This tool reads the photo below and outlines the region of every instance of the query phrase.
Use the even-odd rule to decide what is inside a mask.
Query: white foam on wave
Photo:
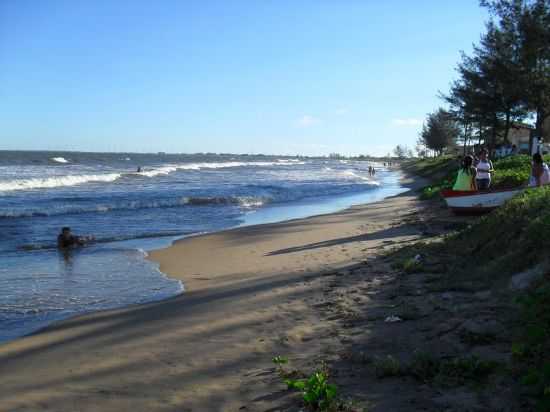
[[[39,209],[13,210],[0,210],[0,218],[14,218],[40,216],[51,216],[69,214],[96,213],[104,213],[119,210],[133,210],[163,208],[187,206],[232,205],[248,208],[260,207],[266,203],[270,203],[273,199],[267,196],[250,196],[190,197],[184,196],[175,198],[156,200],[136,200],[116,202],[109,204],[97,204],[89,206],[74,206],[69,204],[64,207],[53,208],[46,210]]]
[[[369,184],[374,185],[379,187],[380,183],[368,177],[357,174],[355,171],[349,169],[342,172],[343,175],[349,178],[355,179],[359,179],[368,183]]]
[[[231,168],[242,167],[256,167],[275,166],[303,164],[303,162],[283,162],[279,161],[261,162],[213,162],[178,164],[169,164],[133,173],[118,173],[100,174],[72,175],[43,178],[20,179],[0,182],[0,192],[24,190],[54,188],[58,187],[73,186],[90,182],[112,182],[123,176],[137,175],[151,178],[160,175],[167,175],[179,170],[194,170]],[[51,158],[60,163],[69,163],[65,158]]]
[[[111,173],[109,174],[79,175],[73,175],[59,176],[44,178],[21,179],[4,182],[0,182],[0,192],[49,188],[68,186],[72,186],[90,182],[111,182],[119,178],[122,174],[118,173]]]
[[[62,157],[54,157],[49,159],[51,160],[51,161],[59,163],[68,163],[70,162],[66,159]]]
[[[245,167],[259,167],[272,166],[305,164],[305,162],[293,161],[294,160],[287,162],[286,159],[280,159],[273,162],[207,162],[199,163],[177,164],[163,166],[149,170],[144,170],[135,174],[148,177],[152,177],[160,175],[166,175],[174,172],[178,170],[191,170],[214,169]]]

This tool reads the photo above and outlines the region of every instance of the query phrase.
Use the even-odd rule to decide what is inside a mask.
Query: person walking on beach
[[[529,184],[530,187],[539,187],[545,185],[550,184],[550,171],[548,165],[544,162],[541,153],[534,153],[533,157],[531,174]]]
[[[488,158],[488,151],[485,149],[481,149],[479,160],[477,161],[476,168],[477,169],[476,180],[478,190],[485,190],[489,189],[491,182],[491,173],[494,172],[492,162]]]
[[[453,190],[458,191],[473,191],[477,190],[476,179],[477,170],[473,165],[473,157],[469,155],[464,158],[462,166],[459,170],[456,181],[453,187]]]

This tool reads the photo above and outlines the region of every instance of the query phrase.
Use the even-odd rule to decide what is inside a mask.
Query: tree
[[[436,111],[428,115],[427,119],[422,128],[420,135],[421,140],[426,147],[434,151],[438,154],[442,154],[445,149],[455,144],[460,132],[456,122],[448,112],[440,108]]]
[[[536,134],[543,138],[543,124],[550,115],[550,0],[482,0],[481,5],[487,8],[494,18],[498,19],[497,25],[499,29],[513,38],[514,42],[514,49],[518,56],[519,76],[514,80],[523,88],[520,96],[526,108],[536,116]]]
[[[401,145],[397,145],[393,150],[394,155],[400,159],[403,159],[407,157],[411,157],[412,153],[407,147],[408,146]]]
[[[421,136],[419,136],[417,140],[415,150],[419,158],[420,157],[426,157],[427,155],[427,149],[425,144]]]
[[[518,41],[517,33],[505,24],[498,26],[491,20],[486,26],[487,31],[482,36],[479,45],[475,46],[471,57],[462,52],[461,60],[457,68],[460,78],[452,84],[449,94],[439,94],[450,105],[449,113],[460,124],[461,130],[460,140],[464,146],[464,151],[471,140],[477,135],[479,144],[483,141],[491,149],[495,148],[499,142],[507,143],[509,131],[513,122],[523,120],[527,113],[522,100],[522,93],[525,88],[522,80],[520,58],[517,45]]]

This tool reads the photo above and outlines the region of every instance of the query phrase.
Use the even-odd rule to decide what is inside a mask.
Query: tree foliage
[[[471,54],[462,53],[460,61],[457,66],[458,79],[452,83],[449,92],[440,96],[449,106],[448,113],[460,127],[458,141],[466,147],[474,139],[492,148],[501,143],[507,143],[510,128],[514,122],[521,121],[531,114],[536,118],[536,133],[544,138],[543,123],[550,115],[550,0],[483,0],[479,3],[491,12],[491,20],[487,23],[485,32]]]
[[[452,145],[457,139],[460,133],[456,122],[448,112],[440,108],[433,113],[429,114],[420,134],[420,140],[423,145],[439,154],[443,153],[444,149]]]
[[[403,159],[407,157],[412,157],[413,153],[411,149],[404,145],[397,145],[393,150],[394,155],[400,159]]]

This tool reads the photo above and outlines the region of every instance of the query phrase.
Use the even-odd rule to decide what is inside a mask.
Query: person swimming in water
[[[89,242],[95,239],[92,237],[86,237],[76,236],[71,233],[70,227],[63,227],[60,233],[57,238],[57,244],[59,249],[65,249],[77,246],[83,246]]]

